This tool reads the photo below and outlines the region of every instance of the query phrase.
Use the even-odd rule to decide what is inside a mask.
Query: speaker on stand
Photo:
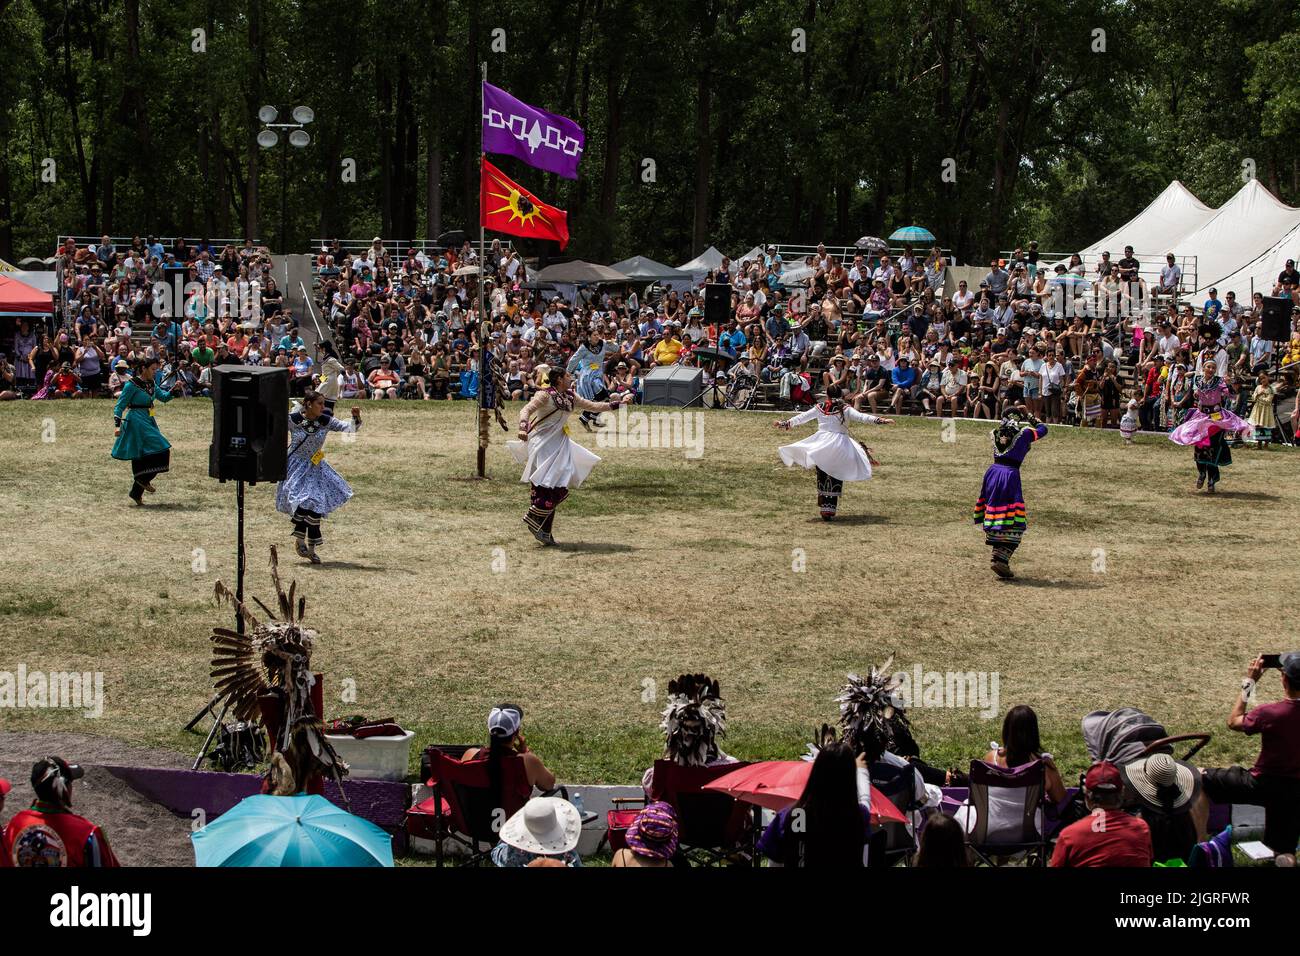
[[[222,364],[212,369],[213,434],[209,452],[209,475],[221,482],[235,481],[237,510],[237,556],[236,591],[237,605],[243,605],[245,567],[244,522],[245,484],[283,480],[286,475],[287,457],[289,392],[288,369]],[[192,768],[199,769],[223,723],[225,707],[219,714],[214,713],[215,721]],[[217,698],[213,697],[184,727],[191,731],[206,714],[212,712]],[[243,618],[236,609],[236,631],[242,635],[245,630]]]

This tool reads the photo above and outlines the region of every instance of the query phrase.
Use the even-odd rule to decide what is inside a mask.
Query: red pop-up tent
[[[0,315],[18,316],[25,315],[48,315],[53,313],[53,305],[51,296],[0,272]]]

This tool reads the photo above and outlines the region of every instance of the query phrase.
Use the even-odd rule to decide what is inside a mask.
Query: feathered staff
[[[720,697],[720,683],[703,674],[684,674],[668,683],[668,705],[662,713],[661,727],[665,735],[665,758],[683,766],[704,766],[720,755],[716,739],[726,734],[725,701]]]
[[[225,702],[237,720],[265,722],[259,700],[271,696],[279,700],[281,717],[273,750],[285,750],[299,721],[316,720],[309,736],[310,749],[326,771],[339,783],[347,768],[319,729],[321,715],[315,714],[311,693],[315,678],[309,664],[317,632],[303,625],[306,600],[296,594],[296,580],[285,590],[278,569],[278,554],[274,545],[271,549],[271,576],[276,589],[279,616],[254,596],[253,600],[269,618],[263,622],[220,580],[213,590],[218,601],[232,604],[246,627],[245,635],[221,626],[214,628],[211,637],[214,646],[211,671],[216,695]]]

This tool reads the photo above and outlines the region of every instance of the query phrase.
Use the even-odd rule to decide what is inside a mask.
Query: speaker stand
[[[245,481],[237,480],[237,569],[236,592],[236,632],[242,636],[245,632],[245,625],[241,611],[244,599],[245,551],[244,535],[245,517]],[[192,768],[198,770],[208,754],[215,736],[221,728],[229,703],[224,703],[219,713],[213,712],[220,695],[214,695],[204,707],[185,725],[184,730],[190,733],[205,715],[211,714],[215,720],[214,725],[208,733]]]

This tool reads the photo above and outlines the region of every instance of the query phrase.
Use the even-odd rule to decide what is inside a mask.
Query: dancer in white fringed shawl
[[[839,386],[831,385],[826,388],[826,401],[787,420],[774,422],[775,427],[786,430],[816,420],[819,426],[816,433],[798,442],[778,448],[779,454],[788,467],[798,465],[806,469],[815,469],[817,477],[819,510],[823,519],[829,521],[835,517],[844,481],[865,481],[871,478],[874,461],[868,449],[848,433],[846,421],[885,425],[893,424],[892,420],[860,412],[842,401],[842,391]]]
[[[330,432],[356,432],[361,426],[360,408],[352,407],[350,422],[341,421],[325,411],[325,397],[319,392],[310,389],[305,393],[302,407],[289,416],[290,442],[285,479],[277,484],[277,510],[292,517],[296,551],[299,556],[307,558],[314,564],[322,563],[316,551],[323,543],[321,520],[352,498],[350,485],[324,460],[324,444]]]
[[[615,410],[633,398],[628,392],[615,402],[592,402],[575,393],[572,377],[563,368],[537,367],[535,381],[541,387],[520,413],[519,441],[508,442],[507,447],[517,462],[525,467],[520,481],[530,484],[530,507],[523,521],[536,539],[547,546],[556,545],[552,533],[555,510],[572,489],[580,486],[601,458],[569,438],[567,420],[574,410],[597,413]]]

